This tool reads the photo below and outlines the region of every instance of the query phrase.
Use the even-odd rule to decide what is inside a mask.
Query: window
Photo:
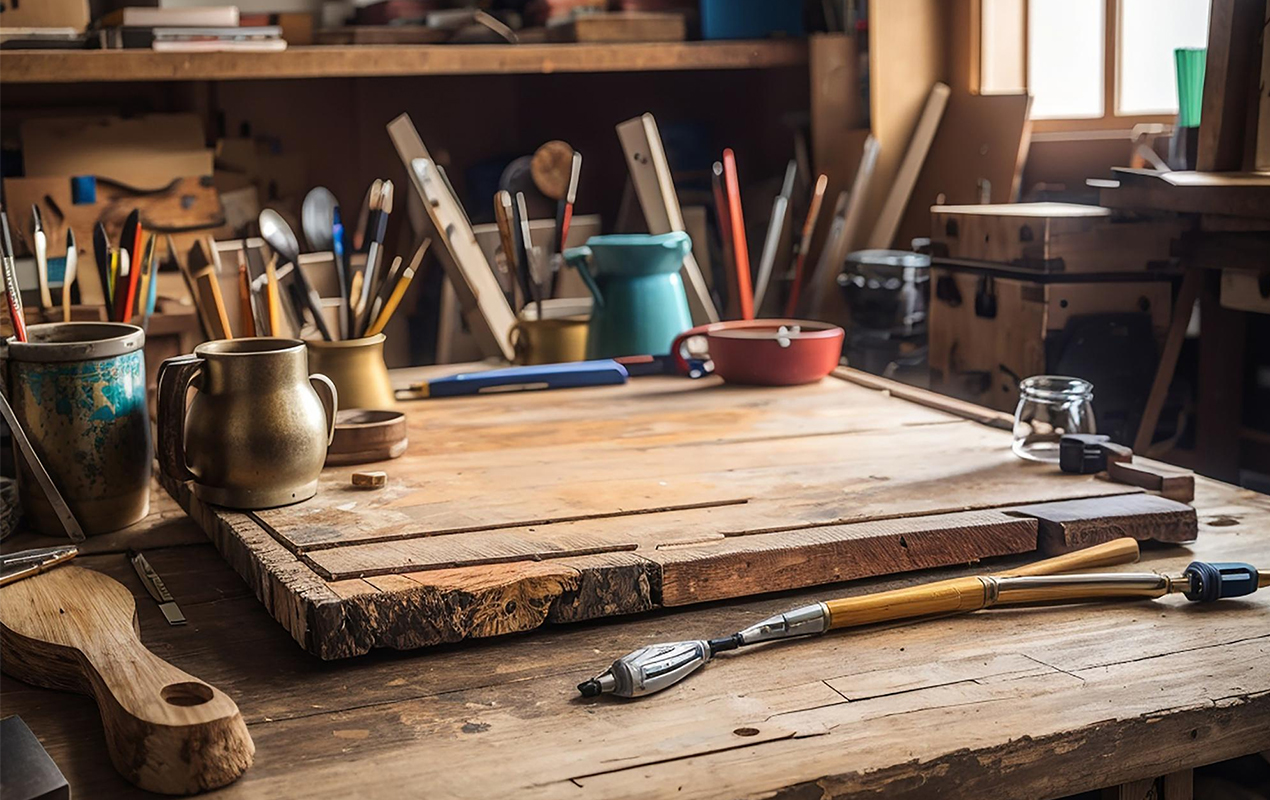
[[[1173,50],[1206,47],[1210,0],[979,0],[980,18],[979,91],[986,94],[1019,92],[1026,88],[1033,96],[1032,114],[1037,130],[1124,128],[1140,122],[1172,122],[1177,112],[1177,93]]]

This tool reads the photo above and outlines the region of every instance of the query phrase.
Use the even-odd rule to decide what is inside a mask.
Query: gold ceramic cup
[[[194,495],[205,502],[237,509],[266,509],[299,502],[314,496],[332,435],[338,400],[334,385],[322,374],[311,374],[302,340],[260,337],[212,341],[199,345],[193,354],[166,359],[160,368],[158,391],[158,452],[160,469],[171,479],[191,482]],[[195,390],[187,408],[187,393],[191,385]]]
[[[511,331],[516,363],[523,365],[534,365],[582,361],[586,359],[586,347],[591,308],[590,298],[556,298],[542,302],[542,319],[538,318],[537,305],[531,302],[522,309]]]
[[[385,335],[380,333],[367,337],[335,341],[307,340],[310,368],[330,378],[338,390],[341,407],[348,409],[374,409],[391,410],[397,406],[383,355]]]

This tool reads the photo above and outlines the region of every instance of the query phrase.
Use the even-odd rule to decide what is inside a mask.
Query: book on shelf
[[[228,28],[240,26],[239,9],[235,6],[195,6],[193,7],[128,7],[115,10],[104,15],[96,24],[101,28],[210,27]]]
[[[249,27],[162,27],[146,28],[116,27],[99,31],[97,46],[103,49],[150,49],[169,52],[215,52],[219,51],[270,52],[285,50],[286,46],[280,26],[253,26]]]

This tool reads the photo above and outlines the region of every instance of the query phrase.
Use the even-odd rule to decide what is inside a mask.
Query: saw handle
[[[985,607],[988,601],[985,585],[976,575],[917,586],[855,597],[837,599],[824,602],[830,614],[829,630],[930,615],[967,612]],[[1051,575],[1135,562],[1140,554],[1137,540],[1125,537],[1113,541],[996,573],[994,577]]]

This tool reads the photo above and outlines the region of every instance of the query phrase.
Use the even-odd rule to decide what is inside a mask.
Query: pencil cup
[[[2,354],[7,368],[7,396],[42,463],[87,536],[117,530],[141,520],[148,512],[153,453],[147,407],[144,353],[145,333],[138,327],[123,323],[74,322],[28,325],[28,343],[9,338]],[[23,459],[18,459],[19,496],[31,527],[44,535],[63,536],[64,528]]]
[[[534,365],[573,362],[586,360],[586,346],[592,303],[586,298],[559,298],[544,301],[542,319],[538,318],[536,303],[524,306],[511,330],[511,336],[517,365]]]
[[[349,409],[395,409],[396,403],[383,355],[385,335],[380,333],[373,336],[334,341],[310,340],[306,342],[311,369],[329,377],[338,390],[341,407]]]

